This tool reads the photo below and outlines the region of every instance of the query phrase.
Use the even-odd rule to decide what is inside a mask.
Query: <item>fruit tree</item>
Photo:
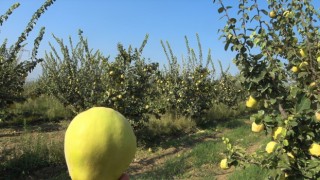
[[[40,29],[39,34],[34,41],[34,46],[32,52],[32,56],[30,60],[26,61],[21,61],[19,55],[25,46],[25,42],[29,34],[33,29],[41,15],[47,10],[47,8],[53,4],[55,0],[47,0],[33,15],[29,22],[15,43],[9,47],[8,46],[7,38],[0,46],[0,108],[2,109],[0,112],[0,119],[3,118],[4,112],[6,107],[14,102],[23,100],[22,91],[23,93],[23,86],[25,83],[27,75],[33,70],[38,63],[43,60],[37,57],[38,49],[41,41],[45,32],[45,28],[43,27]],[[21,4],[17,3],[11,6],[7,11],[7,12],[0,16],[0,26],[4,25],[3,24],[9,17]]]
[[[225,39],[225,49],[235,52],[234,62],[238,67],[243,78],[242,84],[250,94],[246,103],[248,108],[257,108],[259,112],[251,116],[253,133],[260,133],[262,128],[270,137],[270,142],[265,145],[265,151],[258,152],[253,155],[247,155],[239,147],[231,145],[227,137],[223,139],[228,148],[226,168],[232,165],[240,165],[255,164],[270,169],[272,178],[291,178],[289,177],[315,179],[320,177],[320,145],[320,125],[318,109],[320,109],[319,80],[320,71],[319,66],[320,47],[319,36],[319,14],[314,5],[319,2],[294,0],[270,0],[266,1],[250,0],[241,0],[235,8],[228,5],[229,1],[218,0],[219,7],[218,12],[222,13],[227,22],[223,29],[221,37]]]

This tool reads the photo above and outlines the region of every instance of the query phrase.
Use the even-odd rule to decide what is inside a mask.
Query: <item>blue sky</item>
[[[79,29],[83,29],[85,38],[88,38],[89,46],[94,49],[99,49],[105,55],[109,55],[113,58],[117,53],[117,43],[121,42],[127,48],[130,44],[138,48],[148,32],[149,40],[147,45],[144,50],[143,56],[150,59],[154,62],[166,63],[166,59],[159,40],[168,40],[175,54],[179,59],[187,54],[185,46],[184,35],[188,36],[191,47],[197,49],[196,32],[200,37],[205,58],[210,47],[215,65],[219,59],[225,68],[229,65],[231,65],[230,73],[234,74],[238,72],[237,68],[231,63],[235,53],[223,51],[224,43],[219,39],[218,29],[223,28],[225,24],[225,20],[220,20],[221,14],[218,14],[217,10],[219,6],[210,0],[120,0],[57,0],[40,19],[37,25],[28,38],[26,49],[31,51],[33,40],[42,26],[46,26],[46,33],[39,50],[39,57],[43,57],[45,51],[49,50],[48,42],[55,44],[52,34],[67,41],[70,35],[76,43],[78,40],[77,34]],[[30,1],[32,0],[0,0],[0,13],[3,14],[14,2],[20,2],[21,6],[10,16],[8,21],[1,27],[0,40],[2,42],[4,38],[8,38],[10,44],[15,42],[33,14],[44,2],[44,0]],[[32,73],[28,79],[34,79],[40,75],[41,71],[40,64]],[[266,4],[267,0],[261,0],[262,3]],[[28,56],[27,51],[23,55]]]
[[[67,39],[70,35],[75,43],[78,39],[77,35],[78,29],[83,29],[85,38],[88,38],[89,46],[94,49],[100,49],[104,55],[111,55],[112,58],[117,54],[116,45],[120,42],[127,48],[130,44],[138,48],[148,32],[149,40],[143,54],[144,57],[149,58],[162,64],[166,63],[166,59],[159,40],[168,40],[175,54],[181,59],[182,54],[186,55],[184,36],[188,36],[191,47],[197,49],[196,36],[197,32],[200,37],[205,58],[209,48],[211,49],[214,61],[221,60],[224,66],[232,65],[231,72],[236,73],[237,69],[232,63],[232,55],[223,50],[223,42],[218,40],[217,29],[223,27],[225,22],[218,19],[222,16],[217,13],[217,4],[213,4],[211,0],[202,1],[196,0],[130,0],[64,0],[57,0],[40,19],[36,27],[27,40],[29,44],[25,49],[32,51],[32,44],[41,26],[46,26],[46,33],[39,50],[39,57],[43,57],[45,50],[49,50],[48,42],[54,43],[51,33],[58,37],[63,38],[67,43]],[[31,1],[29,0],[0,0],[0,13],[3,14],[13,3],[18,2],[21,4],[4,24],[1,28],[0,41],[2,42],[4,38],[8,38],[9,44],[15,42],[33,14],[42,4],[44,0]],[[39,65],[28,78],[31,79],[38,77],[41,71],[41,66]],[[22,56],[28,56],[27,51]]]

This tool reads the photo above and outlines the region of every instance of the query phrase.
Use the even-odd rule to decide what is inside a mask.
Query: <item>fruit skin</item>
[[[252,131],[255,132],[261,132],[264,128],[264,124],[256,124],[254,121],[252,124]]]
[[[273,152],[275,148],[275,147],[277,144],[278,143],[274,141],[270,141],[267,145],[265,150],[266,150],[268,154],[269,152],[269,154]]]
[[[314,143],[310,146],[309,150],[310,154],[314,156],[320,156],[320,145],[316,143]]]
[[[301,57],[306,57],[306,53],[304,49],[300,49],[299,54],[300,52]]]
[[[251,95],[248,100],[246,102],[246,106],[250,108],[254,107],[257,103],[257,101],[258,100],[254,99]]]
[[[317,62],[320,63],[320,56],[318,57],[317,58]]]
[[[316,85],[316,82],[312,82],[311,84],[310,82],[310,87],[312,87]]]
[[[68,128],[65,135],[64,150],[69,173],[72,179],[90,180],[93,179],[97,180],[108,179],[114,180],[118,179],[121,175],[128,167],[135,155],[136,149],[136,138],[131,126],[125,117],[118,112],[110,108],[98,107],[94,107],[79,114],[73,119]]]
[[[281,134],[284,129],[283,127],[277,127],[276,131],[274,133],[274,137],[273,135],[274,140],[276,140],[280,134]]]
[[[294,74],[295,73],[299,71],[298,67],[294,66],[291,68],[291,70]]]
[[[320,121],[320,112],[316,112],[315,115],[315,117],[317,121]]]
[[[271,11],[269,14],[270,19],[271,18],[275,18],[276,16],[276,15],[275,11]]]
[[[299,66],[300,69],[306,69],[304,68],[308,66],[308,62],[304,61],[305,62],[301,62]]]
[[[220,168],[223,169],[228,169],[229,168],[228,163],[226,158],[224,159],[222,159],[220,163]]]

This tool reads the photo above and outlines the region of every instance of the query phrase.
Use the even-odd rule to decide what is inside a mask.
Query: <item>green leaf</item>
[[[305,110],[310,109],[311,103],[310,99],[306,98],[308,97],[302,96],[298,101],[297,105],[296,106],[296,112],[299,113],[300,113]]]

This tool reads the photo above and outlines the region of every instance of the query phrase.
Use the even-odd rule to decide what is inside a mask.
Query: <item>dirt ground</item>
[[[202,136],[201,138],[192,140],[186,144],[180,146],[163,148],[158,149],[154,152],[146,150],[142,150],[141,152],[137,152],[136,158],[134,160],[131,164],[127,172],[131,175],[137,175],[149,172],[162,165],[169,159],[173,157],[179,156],[183,153],[191,150],[194,145],[201,142],[206,141],[213,141],[221,138],[218,138],[219,134]],[[23,140],[21,137],[25,134],[23,128],[12,128],[9,127],[5,128],[0,128],[0,162],[2,162],[10,156],[12,156],[13,151],[19,152],[19,148]],[[61,123],[56,123],[42,124],[28,129],[28,133],[29,137],[34,138],[41,136],[49,137],[48,140],[53,139],[57,140],[58,142],[63,143],[64,135],[66,128],[68,124],[66,121]],[[45,167],[37,170],[33,172],[26,176],[24,175],[21,179],[35,180],[44,179],[68,179],[68,172],[65,163],[63,163],[60,165]],[[223,172],[217,176],[217,179],[222,180],[226,179],[227,175],[233,171],[232,167],[231,169]],[[0,172],[0,174],[4,173],[6,175],[11,172]],[[249,150],[253,151],[257,147],[253,147]]]

